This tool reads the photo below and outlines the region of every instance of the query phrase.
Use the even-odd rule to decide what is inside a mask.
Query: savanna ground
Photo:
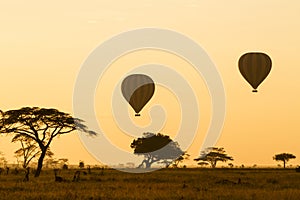
[[[81,173],[79,182],[72,182],[73,176],[76,170],[61,170],[58,174],[66,180],[63,182],[55,182],[53,170],[44,170],[39,178],[34,178],[31,173],[29,182],[23,182],[24,173],[14,174],[4,174],[0,175],[0,199],[18,200],[31,199],[88,199],[92,200],[97,199],[170,199],[217,199],[224,200],[271,199],[278,199],[282,200],[287,199],[300,199],[300,174],[291,169],[212,169],[204,168],[202,169],[163,169],[151,173],[137,174],[126,173],[110,169],[105,169],[103,175],[101,170],[92,170],[90,175]]]

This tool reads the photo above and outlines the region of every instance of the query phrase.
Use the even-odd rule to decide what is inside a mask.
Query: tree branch
[[[71,129],[67,131],[63,131],[61,132],[59,131],[56,135],[59,133],[60,134],[64,134],[69,133],[77,129],[73,127],[72,129],[71,127]]]
[[[41,142],[37,139],[39,138],[36,138],[31,135],[29,135],[25,130],[25,134],[24,132],[21,132],[24,130],[19,130],[15,132],[25,137],[28,137],[32,139],[37,142]]]

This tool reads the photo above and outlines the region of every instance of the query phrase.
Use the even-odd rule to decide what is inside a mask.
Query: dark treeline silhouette
[[[43,166],[43,162],[48,155],[47,162],[57,163],[61,163],[61,169],[68,170],[68,159],[64,158],[56,160],[52,158],[53,154],[50,150],[50,146],[53,140],[60,135],[70,133],[76,130],[81,131],[90,135],[96,135],[96,133],[90,130],[84,125],[84,121],[80,119],[74,118],[69,114],[53,109],[33,107],[25,107],[20,109],[5,111],[7,112],[0,111],[0,134],[7,134],[13,137],[12,142],[17,142],[22,146],[15,153],[16,157],[22,159],[22,166],[25,170],[25,176],[23,181],[29,181],[29,177],[30,171],[29,164],[34,158],[38,158],[37,167],[33,172],[35,177],[39,176]],[[178,143],[174,141],[167,135],[159,133],[158,134],[147,132],[142,137],[135,139],[131,142],[130,147],[134,150],[134,154],[145,157],[139,167],[151,168],[154,163],[158,164],[162,164],[166,166],[178,167],[178,164],[189,158],[189,154],[181,149]],[[209,147],[200,153],[199,157],[194,159],[200,166],[209,165],[213,168],[216,168],[218,162],[225,162],[234,160],[232,156],[227,155],[223,147]],[[277,161],[282,161],[284,169],[289,160],[297,157],[289,153],[282,153],[274,155],[273,159]],[[79,181],[81,172],[84,175],[91,174],[91,169],[88,165],[87,172],[83,170],[85,166],[84,161],[80,161],[78,166],[81,170],[74,173],[73,181]],[[0,160],[4,163],[2,168],[0,168],[0,174],[8,174],[10,169],[6,164],[7,162],[2,153],[0,151]],[[64,179],[58,175],[59,170],[54,170],[55,181],[59,182]],[[18,169],[15,168],[12,173],[18,174]],[[233,168],[233,164],[230,163],[229,167]]]

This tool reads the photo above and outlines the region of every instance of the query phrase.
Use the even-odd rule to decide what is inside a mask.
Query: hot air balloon
[[[155,85],[153,81],[149,76],[142,74],[134,74],[127,76],[123,81],[121,87],[122,93],[127,102],[129,103],[136,113],[135,116],[140,116],[139,112],[140,112],[147,103],[152,97],[154,93],[155,89]]]
[[[257,92],[257,88],[269,74],[272,66],[272,62],[270,57],[267,54],[258,52],[251,52],[245,54],[241,56],[238,62],[239,68],[239,70],[242,75],[246,80],[252,87],[253,88],[252,92]]]

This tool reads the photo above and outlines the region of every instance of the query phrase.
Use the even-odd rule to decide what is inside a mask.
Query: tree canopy
[[[156,134],[147,132],[149,133],[143,133],[143,137],[133,140],[133,141],[130,146],[134,149],[134,154],[141,155],[145,156],[143,161],[139,167],[142,167],[144,163],[146,168],[150,168],[152,164],[156,162],[159,163],[159,162],[163,163],[167,165],[171,164],[173,161],[185,153],[180,149],[180,148],[178,143],[173,141],[169,136],[158,133]]]
[[[282,154],[277,154],[272,158],[277,161],[282,161],[285,169],[286,166],[286,163],[291,159],[295,159],[296,157],[295,155],[288,153],[280,153]]]
[[[22,107],[24,108],[13,110],[9,110],[5,112],[1,111],[0,122],[0,133],[7,134],[14,134],[14,138],[23,137],[35,141],[39,147],[41,151],[38,161],[38,165],[35,176],[38,177],[40,174],[42,167],[44,158],[49,147],[54,138],[60,135],[66,134],[78,130],[84,132],[90,135],[96,135],[96,133],[90,130],[84,125],[84,121],[77,118],[73,118],[70,114],[62,112],[56,109],[50,108],[28,107]]]
[[[198,163],[199,164],[203,162],[207,162],[210,163],[211,167],[214,168],[215,168],[218,161],[225,162],[226,162],[229,160],[233,160],[233,157],[230,156],[226,154],[224,148],[213,147],[209,147],[202,151],[200,157],[193,160],[198,161],[202,161]]]

